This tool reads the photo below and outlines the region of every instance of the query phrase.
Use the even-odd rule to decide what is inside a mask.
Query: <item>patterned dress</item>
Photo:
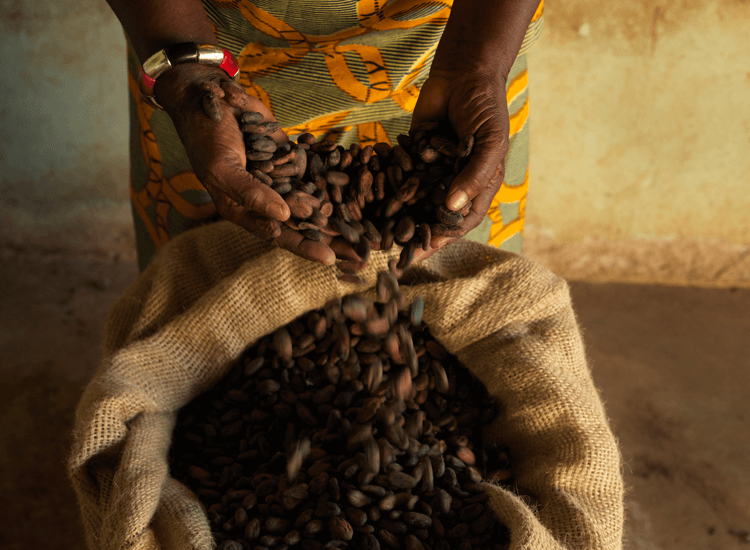
[[[237,56],[241,71],[240,82],[249,94],[261,100],[274,114],[290,138],[305,132],[333,140],[347,147],[350,143],[373,144],[377,142],[395,143],[397,134],[407,133],[421,86],[428,77],[430,65],[451,10],[452,0],[202,0],[220,44]],[[137,84],[139,63],[131,47],[129,56],[131,193],[140,267],[144,270],[164,243],[182,232],[217,219],[216,207],[195,174],[168,115],[143,102]],[[523,44],[509,76],[506,93],[510,117],[510,148],[506,158],[506,177],[483,223],[466,237],[520,253],[528,179],[528,79],[525,54],[541,33],[543,5],[542,1],[527,31]]]

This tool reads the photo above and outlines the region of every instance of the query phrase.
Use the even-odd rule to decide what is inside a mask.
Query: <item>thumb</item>
[[[279,221],[286,221],[290,215],[289,207],[280,195],[243,169],[235,169],[225,176],[219,189],[229,196],[232,200],[246,209]]]
[[[508,147],[508,138],[506,133],[495,129],[480,128],[475,137],[474,147],[468,163],[452,182],[445,205],[451,210],[459,210],[479,195],[487,191],[496,191],[502,183],[504,176],[504,160]]]

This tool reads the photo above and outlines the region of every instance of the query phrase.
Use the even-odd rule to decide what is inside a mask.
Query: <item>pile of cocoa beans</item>
[[[396,243],[404,247],[397,265],[399,271],[408,268],[418,247],[428,252],[432,236],[462,236],[464,218],[472,207],[470,202],[460,211],[451,211],[445,207],[447,193],[453,180],[468,162],[474,142],[472,135],[457,143],[451,140],[449,131],[436,122],[424,123],[410,130],[409,135],[399,135],[395,147],[383,142],[363,147],[353,143],[348,150],[328,140],[319,141],[311,134],[300,135],[296,143],[289,142],[278,145],[268,136],[281,128],[278,122],[264,122],[261,113],[245,112],[240,121],[248,158],[247,169],[253,176],[280,194],[290,207],[291,217],[284,224],[312,241],[321,241],[325,235],[344,237],[352,246],[365,264],[372,248],[388,250]]]
[[[492,513],[482,481],[509,483],[512,477],[507,449],[483,443],[482,430],[496,416],[497,405],[477,379],[436,341],[422,321],[423,299],[408,303],[393,272],[383,271],[377,276],[376,301],[351,294],[307,314],[258,341],[214,388],[185,407],[180,413],[170,458],[172,475],[193,489],[205,506],[219,550],[320,550],[324,549],[395,550],[501,549],[507,546],[508,534]]]

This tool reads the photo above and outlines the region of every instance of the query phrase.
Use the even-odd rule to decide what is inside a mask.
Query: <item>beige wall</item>
[[[750,20],[750,0],[693,1],[647,0],[616,2],[598,0],[548,1],[544,34],[529,56],[532,156],[527,223],[562,242],[580,242],[587,238],[623,239],[649,237],[692,238],[717,238],[728,242],[750,244]]]

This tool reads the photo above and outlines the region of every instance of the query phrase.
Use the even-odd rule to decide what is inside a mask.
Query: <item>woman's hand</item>
[[[211,196],[220,215],[224,218],[263,238],[268,239],[302,257],[328,265],[335,263],[336,255],[327,241],[315,242],[305,239],[298,233],[282,224],[290,215],[289,207],[280,195],[246,171],[246,151],[238,119],[244,111],[262,112],[265,121],[275,121],[273,115],[259,100],[248,95],[219,68],[200,64],[185,64],[176,66],[159,77],[155,86],[156,98],[171,117],[197,177]],[[278,144],[288,141],[287,136],[280,129],[269,136]]]
[[[471,200],[470,214],[466,215],[462,230],[462,236],[480,224],[488,212],[492,200],[501,186],[504,176],[504,161],[509,145],[509,119],[505,90],[506,82],[499,72],[494,73],[477,71],[433,69],[422,87],[414,112],[412,126],[427,121],[448,121],[460,140],[472,134],[475,140],[469,163],[454,180],[449,191],[445,206],[451,210],[460,210]],[[432,239],[433,249],[441,247],[461,237],[436,235]],[[429,252],[420,255],[420,259],[429,256]]]

